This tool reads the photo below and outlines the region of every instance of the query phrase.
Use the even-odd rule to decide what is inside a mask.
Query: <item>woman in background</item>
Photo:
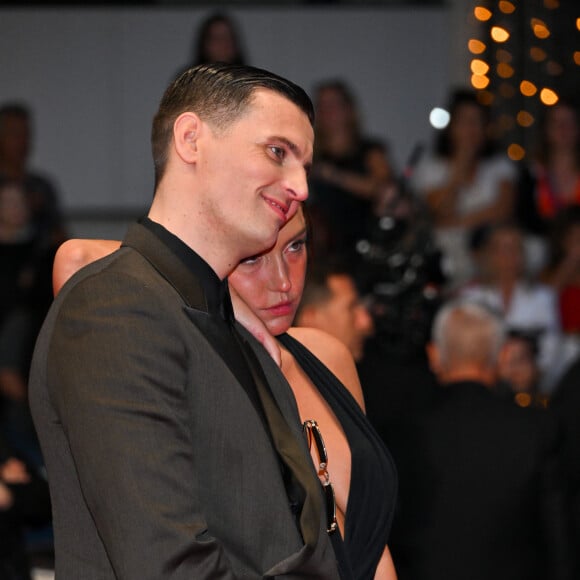
[[[509,330],[517,330],[536,338],[538,346],[538,364],[542,373],[539,387],[543,394],[548,394],[562,371],[565,360],[562,351],[561,330],[556,295],[552,288],[527,277],[525,271],[524,236],[520,228],[511,224],[502,224],[494,227],[485,233],[481,245],[479,261],[480,276],[460,290],[460,294],[467,299],[484,304],[502,316]]]
[[[540,145],[536,161],[532,167],[532,172],[535,183],[535,201],[539,217],[546,222],[551,222],[561,209],[574,205],[580,205],[580,121],[577,108],[569,101],[561,100],[555,105],[546,109],[541,128]]]
[[[369,223],[374,217],[374,209],[379,206],[394,180],[394,172],[384,143],[362,135],[358,107],[352,92],[344,82],[337,80],[320,83],[315,89],[316,137],[314,160],[309,182],[311,193],[308,201],[316,235],[314,252],[318,255],[338,254],[342,259],[354,256],[357,242],[366,236]]]
[[[486,107],[479,103],[475,93],[467,90],[459,90],[453,94],[449,108],[450,124],[439,134],[433,156],[422,159],[414,172],[412,185],[415,191],[424,198],[431,214],[438,245],[448,260],[448,270],[451,280],[451,286],[456,286],[468,280],[473,274],[473,266],[468,247],[469,234],[480,226],[502,222],[512,217],[515,200],[515,187],[516,173],[515,168],[505,156],[495,154],[489,135],[489,113]]]
[[[198,31],[191,65],[206,64],[217,62],[225,62],[231,64],[246,64],[246,61],[239,34],[236,26],[230,17],[222,13],[218,12],[213,14],[203,21]]]

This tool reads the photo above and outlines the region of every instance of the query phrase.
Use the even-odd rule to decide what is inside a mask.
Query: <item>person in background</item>
[[[580,119],[578,106],[570,99],[562,96],[556,105],[545,108],[540,118],[537,148],[528,163],[520,163],[520,174],[516,210],[516,216],[518,223],[526,233],[528,252],[533,259],[532,265],[537,273],[541,273],[544,269],[552,270],[555,265],[550,252],[550,236],[559,236],[560,215],[580,205]]]
[[[512,401],[520,407],[541,406],[546,405],[546,398],[539,395],[538,386],[541,373],[537,361],[538,348],[536,337],[521,331],[513,330],[508,333],[498,363],[498,381],[496,387],[496,392],[507,400]]]
[[[542,394],[548,395],[553,384],[564,368],[566,361],[561,351],[561,328],[557,305],[557,298],[552,288],[527,277],[525,271],[524,237],[520,228],[510,223],[506,223],[485,229],[481,237],[478,262],[480,270],[478,275],[468,284],[459,289],[458,295],[466,299],[484,304],[501,314],[510,330],[525,331],[536,335],[539,349],[538,363],[542,373],[540,388]]]
[[[563,448],[562,452],[566,482],[567,510],[571,540],[571,545],[575,548],[572,552],[574,574],[573,578],[577,580],[580,576],[580,553],[577,548],[580,544],[580,447],[578,443],[580,439],[580,355],[570,365],[555,387],[549,403],[549,412],[554,414],[560,422],[563,434]]]
[[[36,336],[52,300],[51,281],[51,266],[56,248],[37,230],[29,198],[20,181],[10,180],[0,176],[0,429],[12,447],[30,462],[38,467],[42,465],[41,455],[28,407],[28,373]]]
[[[436,316],[428,350],[430,363],[440,385],[439,396],[402,434],[406,452],[396,457],[400,478],[400,502],[394,524],[391,549],[400,580],[512,580],[516,579],[537,580],[570,579],[570,556],[564,509],[564,491],[559,462],[559,435],[557,423],[544,410],[519,407],[498,397],[493,391],[497,378],[497,364],[504,340],[504,325],[496,314],[480,304],[452,301],[443,306]]]
[[[68,238],[61,209],[58,191],[51,180],[29,168],[29,160],[32,148],[32,115],[30,110],[26,105],[19,103],[6,103],[0,106],[0,177],[20,184],[29,198],[34,226],[39,237],[46,239],[47,245],[58,245]]]
[[[35,469],[13,453],[4,440],[0,436],[0,579],[5,580],[31,580],[31,567],[25,539],[25,528],[42,525],[50,522],[51,513],[49,491],[48,485]]]
[[[365,340],[373,334],[373,321],[367,308],[363,303],[359,295],[352,275],[343,267],[333,264],[325,266],[313,266],[308,273],[302,299],[296,315],[295,324],[300,327],[318,328],[338,338],[349,350],[355,361],[360,361],[363,357]]]
[[[535,185],[534,192],[535,205],[541,219],[548,225],[563,208],[580,205],[580,119],[578,109],[570,100],[562,99],[553,107],[546,107],[541,125],[539,150],[531,169]]]
[[[542,276],[543,281],[555,289],[558,295],[559,308],[563,332],[574,337],[580,335],[580,206],[573,205],[564,209],[555,217],[551,231],[551,261]]]
[[[394,172],[385,144],[378,140],[367,137],[362,132],[360,114],[354,94],[343,80],[323,81],[315,87],[314,94],[316,117],[316,142],[314,162],[309,180],[311,195],[309,202],[309,214],[312,220],[314,233],[313,248],[317,260],[323,261],[329,255],[344,261],[356,262],[356,243],[366,236],[370,221],[375,219],[374,209],[381,205],[384,196],[389,195],[389,187],[394,179]]]
[[[191,61],[193,65],[208,64],[219,62],[242,65],[247,64],[245,53],[238,28],[231,16],[221,12],[216,12],[207,17],[201,24],[197,30]]]
[[[506,221],[512,217],[514,212],[516,169],[506,156],[496,153],[490,137],[490,113],[487,107],[479,103],[474,92],[467,90],[458,90],[453,93],[449,107],[450,121],[447,127],[438,134],[434,154],[423,158],[417,165],[412,177],[412,186],[418,195],[425,199],[432,217],[437,242],[448,261],[449,287],[454,288],[468,280],[474,274],[468,243],[470,233],[477,227]]]

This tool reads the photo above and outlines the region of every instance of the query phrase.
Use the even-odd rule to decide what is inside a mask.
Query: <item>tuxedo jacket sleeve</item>
[[[52,495],[57,557],[57,579],[214,579],[278,577],[337,577],[335,560],[321,516],[315,544],[305,545],[292,515],[277,459],[263,424],[243,389],[200,329],[206,313],[186,304],[177,289],[132,248],[124,249],[83,271],[58,296],[39,338],[32,368],[31,407],[45,456]],[[288,385],[273,365],[265,370],[281,401],[289,422],[298,423]],[[304,461],[311,461],[304,445]]]

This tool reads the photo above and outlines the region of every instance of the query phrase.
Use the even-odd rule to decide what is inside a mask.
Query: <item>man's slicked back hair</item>
[[[305,91],[297,85],[286,79],[268,71],[249,66],[220,63],[195,66],[185,71],[171,83],[165,92],[153,121],[151,141],[155,172],[155,180],[158,185],[164,173],[168,157],[169,147],[173,137],[173,125],[178,116],[187,111],[195,112],[203,121],[211,125],[214,130],[223,131],[243,113],[251,102],[254,92],[258,89],[269,89],[285,97],[299,107],[307,116],[312,125],[314,121],[314,111],[312,103]]]

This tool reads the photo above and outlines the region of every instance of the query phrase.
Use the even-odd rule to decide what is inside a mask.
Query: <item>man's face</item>
[[[349,348],[355,360],[359,360],[362,357],[365,339],[373,333],[373,325],[371,317],[367,309],[361,302],[352,279],[347,275],[331,275],[328,280],[328,286],[332,293],[330,300],[321,307],[317,319],[320,323],[319,327],[340,340]]]
[[[204,138],[198,142],[198,159],[197,168],[202,178],[202,194],[204,218],[209,226],[219,234],[241,259],[260,253],[274,245],[280,228],[296,213],[299,202],[308,198],[307,170],[311,164],[314,136],[312,127],[305,113],[289,100],[270,90],[258,89],[245,113],[222,133],[206,131]]]

